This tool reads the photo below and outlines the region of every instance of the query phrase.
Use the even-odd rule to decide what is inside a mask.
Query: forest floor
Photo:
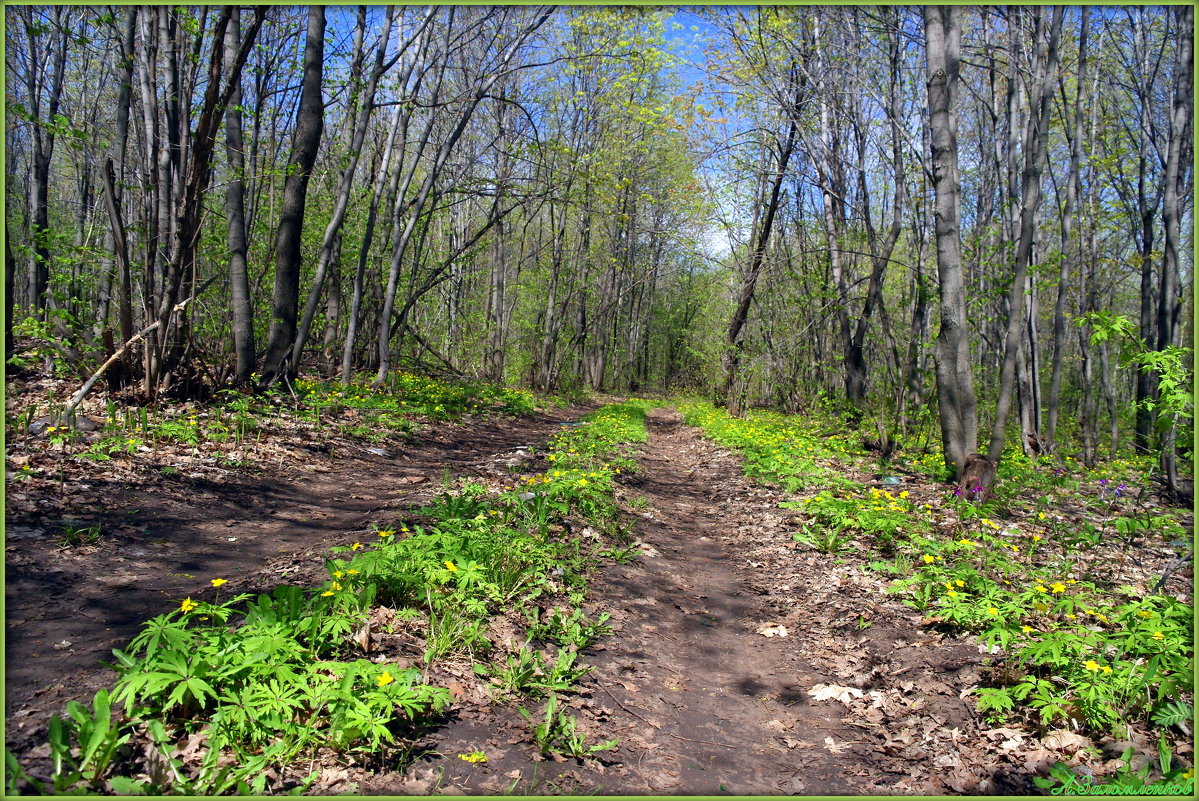
[[[706,440],[671,408],[652,411],[638,475],[619,489],[619,499],[633,521],[639,556],[627,563],[608,563],[593,581],[588,608],[610,613],[614,632],[583,652],[593,668],[569,703],[590,740],[620,738],[619,746],[587,760],[541,758],[516,704],[491,704],[481,680],[467,672],[453,690],[456,704],[444,721],[406,749],[383,756],[323,755],[312,793],[417,794],[923,794],[1038,793],[1030,779],[1059,761],[1111,760],[1127,743],[1093,742],[1077,734],[988,726],[968,696],[985,674],[980,648],[968,638],[939,633],[886,589],[888,580],[865,569],[865,557],[820,554],[795,541],[781,491],[745,479],[738,457]],[[8,470],[40,465],[38,476],[8,484],[6,519],[6,745],[23,760],[45,760],[48,716],[112,683],[116,673],[100,664],[134,635],[144,620],[191,596],[213,600],[212,577],[229,579],[225,592],[268,592],[278,584],[318,585],[330,545],[346,545],[369,531],[370,522],[422,505],[453,477],[500,478],[518,469],[536,471],[544,441],[587,410],[576,407],[429,425],[413,437],[374,448],[328,441],[300,428],[259,447],[252,469],[223,467],[213,454],[183,447],[92,465],[59,459],[49,451],[9,446]],[[99,524],[104,535],[95,543],[62,547],[54,537],[65,519]],[[944,494],[944,488],[912,479],[905,486],[915,498]],[[456,758],[479,751],[486,762]]]

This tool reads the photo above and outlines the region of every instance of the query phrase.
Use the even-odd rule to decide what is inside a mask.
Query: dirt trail
[[[755,592],[738,575],[722,541],[737,536],[747,521],[719,502],[744,480],[734,464],[712,462],[712,448],[679,422],[678,413],[659,410],[652,415],[639,492],[650,501],[638,531],[649,552],[635,563],[609,571],[597,601],[612,609],[618,630],[596,662],[597,702],[614,701],[616,728],[624,730],[624,759],[639,766],[634,774],[605,784],[605,792],[713,794],[842,794],[856,790],[848,766],[858,759],[848,752],[837,757],[814,747],[830,736],[837,744],[855,737],[834,709],[809,707],[807,670],[787,639],[756,633],[768,616]],[[799,751],[788,747],[787,741],[805,743]]]
[[[318,581],[329,546],[365,538],[372,523],[378,524],[438,491],[443,477],[505,473],[543,443],[566,422],[577,419],[585,408],[557,409],[522,418],[492,417],[465,424],[437,424],[411,439],[372,449],[365,446],[344,449],[335,458],[313,448],[291,447],[281,465],[266,465],[257,477],[226,470],[184,467],[177,472],[142,471],[136,483],[101,477],[68,487],[65,499],[55,493],[33,503],[36,513],[6,509],[6,741],[18,754],[42,741],[50,713],[61,712],[68,699],[88,699],[115,676],[99,662],[112,660],[111,648],[125,646],[147,618],[169,610],[184,596],[217,600],[209,579],[227,578],[222,597],[241,592],[268,592],[279,584]],[[70,518],[99,523],[104,533],[97,545],[58,549],[53,533]],[[100,498],[101,505],[71,504],[72,498]]]
[[[625,493],[639,511],[635,531],[644,553],[629,564],[611,564],[595,580],[589,604],[593,613],[611,612],[614,633],[584,652],[593,669],[570,704],[590,742],[620,736],[620,748],[598,754],[599,762],[534,762],[528,724],[511,707],[465,713],[422,743],[427,756],[404,776],[376,775],[362,790],[373,793],[429,791],[636,794],[896,794],[960,792],[982,777],[951,778],[960,761],[954,743],[973,716],[958,696],[978,661],[977,649],[924,633],[898,600],[883,598],[884,583],[831,556],[799,551],[778,509],[779,493],[749,484],[738,460],[683,424],[675,410],[657,410],[650,416],[640,475]],[[817,685],[849,685],[860,691],[853,710],[836,700],[816,700],[808,692]],[[466,764],[453,755],[478,750],[488,754],[486,764]],[[788,636],[763,636],[762,629],[782,624]],[[866,609],[865,618],[848,614],[846,607]],[[934,776],[947,772],[955,788]]]

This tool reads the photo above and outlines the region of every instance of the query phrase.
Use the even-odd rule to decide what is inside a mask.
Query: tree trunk
[[[940,280],[940,326],[936,347],[936,370],[942,442],[946,465],[953,479],[957,480],[977,442],[976,406],[970,364],[965,292],[961,258],[960,223],[960,185],[958,168],[957,121],[956,109],[959,81],[961,27],[961,9],[953,6],[926,6],[924,12],[927,52],[929,122],[935,201],[935,226],[938,272]]]
[[[1082,98],[1087,78],[1087,49],[1089,33],[1090,10],[1083,6],[1079,44],[1077,87],[1067,134],[1069,139],[1070,153],[1065,202],[1061,220],[1061,262],[1053,315],[1052,368],[1047,401],[1046,447],[1049,452],[1056,452],[1061,380],[1064,367],[1066,332],[1065,307],[1072,265],[1080,274],[1083,270],[1081,239],[1074,241],[1077,220],[1083,128]],[[1091,389],[1088,376],[1084,375],[1083,386],[1084,393],[1082,423],[1084,446],[1084,459],[1093,458],[1093,441],[1088,443],[1088,405]],[[1090,367],[1088,355],[1084,352],[1084,373],[1088,372]],[[1065,80],[1059,76],[1059,84],[1065,102]]]
[[[226,112],[226,152],[230,173],[225,195],[225,210],[227,218],[227,242],[230,253],[229,262],[233,336],[236,361],[234,383],[239,385],[249,383],[256,366],[252,307],[247,265],[248,244],[244,210],[244,179],[245,163],[243,146],[241,102],[241,82],[239,77],[230,96],[230,104]],[[232,64],[240,47],[240,9],[234,6],[225,38],[226,58]]]
[[[1004,448],[1006,425],[1014,388],[1017,351],[1020,345],[1021,328],[1024,323],[1024,301],[1026,277],[1031,260],[1036,231],[1035,219],[1041,198],[1041,175],[1047,156],[1047,138],[1051,111],[1050,104],[1057,66],[1057,48],[1063,14],[1063,7],[1054,7],[1047,40],[1042,44],[1040,15],[1038,10],[1036,31],[1039,57],[1023,142],[1024,162],[1021,177],[1021,194],[1019,239],[1015,253],[1015,272],[1009,296],[1009,309],[999,393],[987,456],[991,461],[999,462]]]
[[[385,60],[394,16],[394,6],[387,6],[374,63],[364,89],[351,127],[347,149],[348,161],[341,175],[335,192],[333,213],[325,231],[313,281],[294,343],[292,358],[293,365],[299,364],[318,305],[328,268],[333,262],[333,251],[347,212],[350,193],[375,102],[375,96],[379,80],[386,70]],[[360,6],[356,30],[355,51],[349,82],[356,88],[361,81],[361,46],[366,27],[366,6]]]
[[[324,126],[323,103],[321,92],[325,22],[324,7],[310,5],[304,54],[303,80],[295,133],[282,200],[280,219],[276,240],[276,267],[272,311],[272,321],[263,370],[263,382],[268,383],[295,376],[298,367],[292,355],[292,347],[295,341],[298,309],[302,232],[308,184]]]
[[[724,376],[718,399],[733,416],[740,416],[743,412],[738,382],[741,357],[744,349],[744,338],[743,333],[762,268],[765,252],[779,207],[783,183],[789,162],[795,147],[797,124],[794,115],[789,115],[787,136],[780,146],[769,197],[759,223],[753,231],[747,265],[741,274],[736,306],[730,320],[725,339]],[[802,89],[797,87],[795,103],[798,107]]]
[[[1169,137],[1162,189],[1162,214],[1164,226],[1164,244],[1158,308],[1156,349],[1162,351],[1175,344],[1182,307],[1180,273],[1181,220],[1185,212],[1186,180],[1185,164],[1190,160],[1191,126],[1193,119],[1193,41],[1194,7],[1181,5],[1175,9],[1178,32],[1177,57],[1175,67],[1175,89],[1169,128]],[[1177,496],[1179,488],[1175,442],[1178,421],[1176,414],[1163,431],[1159,445],[1159,463],[1171,494]]]
[[[58,114],[63,88],[67,49],[72,36],[65,19],[70,10],[56,6],[52,12],[58,38],[50,52],[40,56],[35,44],[37,37],[34,30],[34,6],[24,9],[24,22],[29,43],[30,62],[26,74],[26,87],[29,103],[29,112],[33,116],[31,165],[32,179],[29,184],[29,239],[31,243],[29,269],[30,305],[44,317],[50,306],[49,191],[50,169],[55,143],[55,118]],[[46,99],[45,116],[41,114],[43,95]],[[41,58],[52,58],[49,64],[40,64]],[[48,70],[51,77],[39,79]]]
[[[148,343],[145,388],[148,395],[154,397],[168,378],[173,360],[179,356],[183,343],[171,333],[172,318],[186,305],[177,303],[185,280],[190,284],[195,274],[196,253],[201,232],[202,201],[209,182],[211,159],[217,132],[242,68],[263,21],[264,11],[259,8],[233,63],[228,67],[227,84],[221,89],[221,77],[225,71],[223,42],[231,11],[223,10],[214,27],[212,38],[213,42],[205,92],[195,126],[195,132],[181,183],[181,191],[170,228],[173,232],[172,256],[162,277],[156,313],[158,325],[154,341]]]

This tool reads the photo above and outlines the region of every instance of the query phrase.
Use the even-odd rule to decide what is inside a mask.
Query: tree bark
[[[1023,143],[1024,161],[1021,176],[1021,194],[1019,240],[1015,252],[1015,272],[1009,295],[1009,311],[996,412],[987,455],[990,460],[999,462],[1004,448],[1007,419],[1014,389],[1017,354],[1024,317],[1024,302],[1026,278],[1031,260],[1036,230],[1035,219],[1041,198],[1041,175],[1046,160],[1051,98],[1057,66],[1057,51],[1064,8],[1053,8],[1047,41],[1042,44],[1040,34],[1042,25],[1037,19],[1038,49],[1044,48],[1038,62]]]
[[[1186,195],[1186,171],[1184,166],[1190,159],[1191,127],[1193,119],[1193,42],[1194,8],[1189,5],[1175,8],[1178,39],[1175,69],[1175,89],[1172,107],[1162,191],[1162,214],[1164,226],[1164,243],[1158,309],[1156,349],[1161,351],[1175,345],[1182,306],[1180,290],[1180,270],[1181,222],[1184,212],[1183,199]],[[1166,424],[1159,441],[1159,464],[1171,495],[1179,496],[1179,483],[1175,442],[1178,422],[1176,413]]]
[[[234,85],[225,119],[226,152],[230,173],[225,195],[225,210],[227,218],[227,242],[230,254],[229,269],[232,312],[232,328],[236,363],[233,383],[240,385],[250,382],[256,365],[252,307],[247,264],[248,243],[244,207],[244,179],[245,165],[241,107],[242,97],[240,76]],[[234,6],[225,38],[226,58],[232,64],[240,47],[240,9]]]
[[[334,246],[346,216],[352,186],[373,109],[379,80],[387,68],[386,57],[394,14],[394,7],[387,6],[375,59],[352,124],[347,148],[348,160],[335,191],[333,213],[324,233],[313,282],[295,340],[291,363],[298,365],[309,335],[329,266],[333,263]],[[360,50],[360,43],[366,27],[366,7],[360,5],[356,49]],[[355,86],[361,82],[361,58],[355,58],[350,80]]]
[[[309,6],[301,96],[297,116],[296,132],[288,162],[288,176],[285,183],[276,242],[275,282],[272,303],[272,321],[263,370],[263,384],[295,376],[298,367],[291,352],[295,341],[298,309],[302,230],[307,196],[307,188],[324,126],[324,110],[321,89],[324,49],[325,14],[322,6]]]
[[[959,84],[961,9],[954,6],[926,6],[924,12],[927,52],[929,122],[935,201],[935,229],[938,271],[940,282],[940,325],[936,347],[936,371],[942,443],[946,465],[953,479],[957,480],[977,442],[976,405],[970,361],[960,234],[960,183],[958,169],[957,119],[956,107]]]
[[[1090,10],[1083,6],[1079,42],[1077,86],[1067,130],[1070,153],[1065,202],[1061,220],[1061,264],[1053,314],[1052,368],[1047,400],[1046,447],[1049,452],[1056,452],[1060,389],[1064,366],[1066,334],[1065,308],[1072,266],[1080,275],[1084,268],[1082,256],[1081,237],[1075,243],[1075,229],[1077,224],[1083,127],[1082,97],[1088,76],[1087,50],[1089,34]],[[1088,376],[1083,376],[1084,397],[1082,423],[1084,443],[1084,459],[1094,451],[1093,443],[1087,444],[1088,405],[1090,389]],[[1064,106],[1065,96],[1065,80],[1059,77]],[[1087,360],[1084,372],[1091,366]]]
[[[733,416],[740,416],[743,412],[738,385],[740,363],[744,348],[744,327],[748,319],[748,312],[753,300],[763,264],[767,244],[770,238],[779,207],[783,182],[785,178],[788,164],[795,148],[797,123],[794,115],[789,115],[787,135],[780,146],[769,195],[761,220],[754,231],[747,265],[741,275],[736,306],[730,320],[725,339],[724,376],[718,399]],[[796,105],[798,105],[800,89],[796,89]]]

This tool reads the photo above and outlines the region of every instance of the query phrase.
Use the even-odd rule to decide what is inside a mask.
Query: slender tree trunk
[[[385,62],[394,14],[394,6],[388,6],[386,12],[374,63],[364,89],[351,127],[347,150],[348,162],[343,170],[335,192],[333,213],[325,231],[315,273],[293,348],[292,363],[298,366],[317,309],[328,268],[333,262],[333,251],[347,212],[352,185],[374,106],[378,81],[388,68]],[[366,27],[366,6],[360,6],[356,31],[355,54],[353,61],[350,80],[355,86],[361,82],[361,46]]]
[[[1183,199],[1186,195],[1186,171],[1184,166],[1191,156],[1191,127],[1193,119],[1193,41],[1194,9],[1191,5],[1174,9],[1177,25],[1178,42],[1175,69],[1175,88],[1169,130],[1169,137],[1162,189],[1162,214],[1164,226],[1164,243],[1158,309],[1156,349],[1160,351],[1175,345],[1182,306],[1180,273],[1181,220],[1185,211]],[[1178,496],[1179,486],[1175,443],[1178,422],[1176,413],[1163,432],[1159,446],[1159,464],[1171,493]]]
[[[1029,118],[1024,137],[1024,164],[1021,177],[1020,234],[1015,254],[1015,272],[1009,296],[1009,312],[996,413],[987,455],[991,461],[998,462],[1004,448],[1007,419],[1013,394],[1017,353],[1020,343],[1020,330],[1024,322],[1024,299],[1026,278],[1033,250],[1035,231],[1035,218],[1041,199],[1041,175],[1047,155],[1047,142],[1052,92],[1057,68],[1057,48],[1063,14],[1063,7],[1054,7],[1046,43],[1041,43],[1041,24],[1038,18],[1037,30],[1038,48],[1045,48],[1040,58],[1029,111]]]
[[[294,376],[299,366],[292,357],[292,348],[296,338],[301,252],[301,240],[308,184],[324,125],[323,102],[321,94],[325,22],[324,7],[309,6],[301,97],[297,117],[297,123],[284,190],[276,243],[276,268],[272,310],[272,323],[264,362],[263,381],[267,383]]]
[[[935,200],[935,225],[938,272],[940,280],[940,326],[936,348],[936,370],[941,431],[945,461],[952,478],[956,480],[977,443],[977,420],[969,351],[965,290],[961,258],[960,223],[960,184],[958,168],[957,123],[961,29],[961,8],[952,6],[926,6],[924,12],[927,52],[929,123]]]
[[[1139,8],[1134,17],[1134,54],[1139,53],[1140,74],[1135,76],[1138,82],[1136,89],[1140,107],[1137,185],[1137,204],[1140,217],[1140,339],[1147,344],[1154,341],[1155,321],[1153,268],[1156,233],[1155,224],[1157,209],[1161,201],[1160,187],[1152,196],[1148,185],[1150,160],[1153,147],[1150,124],[1152,83],[1151,71],[1157,66],[1150,63],[1150,50],[1147,39],[1145,16],[1146,9]],[[1156,389],[1154,374],[1148,371],[1137,370],[1135,391],[1136,409],[1134,437],[1134,449],[1147,453],[1152,446],[1152,434],[1154,414],[1151,408]]]
[[[539,12],[533,20],[522,26],[514,36],[508,37],[509,44],[498,59],[495,71],[480,77],[452,128],[443,140],[409,209],[407,222],[393,246],[387,286],[385,291],[378,344],[379,364],[373,386],[380,387],[385,383],[391,364],[391,324],[399,282],[399,272],[412,235],[419,220],[426,210],[426,204],[450,154],[465,130],[477,107],[508,70],[512,60],[530,36],[546,22],[553,13],[551,8]],[[398,328],[402,336],[405,320],[401,319]],[[406,310],[411,303],[405,303]]]
[[[1061,380],[1064,370],[1066,332],[1065,309],[1072,267],[1080,274],[1084,270],[1080,236],[1078,242],[1074,242],[1078,206],[1083,129],[1082,98],[1088,75],[1087,49],[1089,34],[1090,10],[1084,6],[1081,10],[1081,29],[1079,35],[1079,54],[1077,86],[1067,133],[1069,138],[1070,155],[1065,202],[1061,220],[1061,263],[1053,316],[1052,369],[1047,401],[1046,447],[1051,452],[1056,452]],[[1094,451],[1093,442],[1088,443],[1088,403],[1091,390],[1088,379],[1084,375],[1083,386],[1084,395],[1082,421],[1084,445],[1084,459]],[[1059,79],[1064,105],[1065,97],[1065,80]],[[1089,359],[1084,353],[1084,373],[1090,369]]]
[[[45,318],[50,304],[49,192],[50,169],[56,138],[54,125],[42,125],[47,121],[53,121],[59,112],[63,87],[67,52],[71,34],[65,18],[70,11],[59,6],[53,9],[53,20],[58,29],[56,41],[51,53],[41,54],[36,46],[34,7],[24,8],[24,22],[29,43],[30,62],[26,74],[26,89],[30,105],[29,109],[36,123],[32,127],[32,179],[29,184],[30,243],[29,279],[30,305]],[[45,116],[41,113],[43,95],[46,99]],[[51,59],[49,64],[40,63],[43,58]],[[48,72],[50,77],[38,79]]]
[[[132,94],[133,70],[135,59],[135,41],[137,26],[137,6],[130,6],[125,9],[125,22],[121,43],[121,58],[119,65],[114,146],[119,179],[112,182],[114,204],[119,208],[121,199],[120,181],[124,181]],[[108,325],[114,281],[117,286],[120,333],[122,341],[127,341],[132,335],[132,318],[125,319],[124,314],[131,307],[131,301],[123,296],[123,292],[130,281],[127,242],[123,245],[126,249],[123,262],[118,261],[114,233],[110,227],[105,236],[105,253],[107,254],[103,271],[102,306],[98,319],[98,328],[104,328]],[[122,375],[126,364],[122,360]]]
[[[352,292],[351,307],[348,315],[346,336],[342,354],[341,373],[341,381],[343,385],[349,385],[352,369],[353,353],[361,318],[361,312],[364,290],[364,278],[377,220],[378,211],[396,144],[399,135],[402,112],[397,109],[394,116],[385,151],[375,178],[375,183],[367,213],[363,238],[359,251]],[[399,172],[398,166],[394,173],[395,176],[393,190],[398,186]]]
[[[225,67],[223,41],[231,13],[229,8],[223,10],[214,27],[212,37],[213,44],[207,78],[207,85],[195,125],[195,132],[180,184],[181,190],[172,228],[175,238],[172,249],[172,257],[163,275],[156,313],[159,330],[155,331],[156,342],[147,346],[148,358],[145,386],[148,395],[153,398],[163,386],[170,373],[172,361],[167,358],[169,348],[173,359],[178,357],[184,343],[170,331],[174,316],[187,305],[179,302],[182,287],[193,283],[196,266],[196,254],[201,231],[202,202],[211,174],[211,157],[215,146],[217,133],[234,88],[264,18],[264,9],[257,10],[233,64]],[[221,88],[222,75],[227,76],[227,84]]]
[[[235,385],[249,383],[256,366],[252,307],[247,264],[248,243],[244,211],[244,176],[245,166],[241,108],[242,94],[239,79],[233,89],[225,118],[226,152],[230,173],[225,195],[225,210],[228,221],[227,240],[230,253],[229,261],[232,314],[232,326],[236,363],[234,377]],[[240,46],[240,8],[234,7],[225,39],[226,59],[232,63]]]
[[[769,196],[760,221],[753,233],[747,265],[741,275],[736,305],[727,330],[725,340],[724,376],[718,399],[733,416],[740,416],[743,412],[738,383],[741,359],[744,349],[744,329],[762,268],[766,249],[778,211],[788,164],[795,148],[797,125],[794,115],[789,115],[787,136],[780,146]],[[796,106],[802,89],[796,88]]]

